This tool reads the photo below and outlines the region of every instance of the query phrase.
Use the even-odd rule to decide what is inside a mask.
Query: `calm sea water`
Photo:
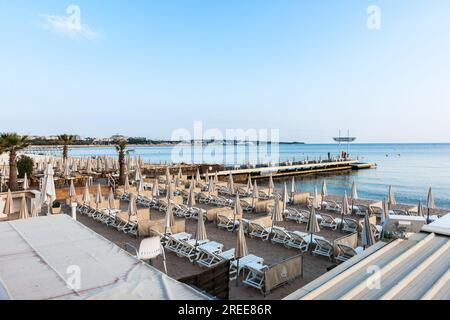
[[[360,198],[381,199],[387,195],[389,185],[393,186],[397,201],[403,203],[417,204],[419,200],[426,201],[428,188],[432,185],[437,207],[450,208],[450,144],[354,144],[349,147],[352,158],[358,157],[361,161],[377,163],[378,169],[357,171],[347,174],[341,174],[313,177],[297,178],[299,190],[312,191],[316,185],[320,191],[322,179],[326,178],[329,192],[331,194],[343,194],[345,189],[350,193],[352,182],[356,181]],[[329,144],[308,145],[279,145],[279,161],[326,158],[329,151],[333,156],[339,153],[338,146]],[[147,162],[157,163],[164,162],[171,162],[173,147],[140,147],[134,149],[134,154],[139,155]],[[246,163],[245,157],[240,157],[243,153],[248,155],[248,151],[240,147],[236,151],[233,147],[229,147],[223,151],[216,152],[215,157],[225,163],[230,163],[232,158],[239,158],[238,162]],[[71,150],[71,156],[83,156],[116,155],[114,148],[84,148]],[[201,148],[193,149],[194,162],[202,162],[201,155],[206,153]],[[277,185],[282,186],[283,181],[275,181]]]

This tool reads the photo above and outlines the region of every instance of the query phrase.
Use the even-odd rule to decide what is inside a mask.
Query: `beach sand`
[[[238,288],[235,281],[230,282],[230,300],[244,299],[255,300],[260,299],[279,300],[300,288],[327,272],[327,268],[334,264],[324,257],[316,257],[309,254],[304,254],[304,277],[277,289],[265,297],[258,290],[240,284]],[[246,237],[249,252],[263,258],[266,265],[271,265],[279,263],[286,259],[300,254],[300,251],[293,249],[289,249],[277,244],[275,245],[268,241],[263,241],[259,239],[252,239]],[[123,248],[125,243],[130,243],[138,247],[140,240],[103,225],[86,216],[78,215],[78,221],[85,225],[114,243]],[[191,263],[185,258],[181,258],[170,252],[166,252],[168,274],[172,277],[178,279],[200,273],[203,269],[196,264]],[[217,228],[214,223],[206,223],[207,234],[209,239],[224,244],[224,251],[236,247],[236,233],[226,231]],[[291,231],[305,231],[306,225],[292,222],[283,222],[276,225],[285,227]],[[343,236],[345,234],[339,232],[326,229],[322,229],[319,235],[324,237],[329,240],[333,240]],[[195,235],[197,221],[193,220],[186,220],[186,231]],[[162,271],[163,267],[162,258],[158,258],[152,262],[155,267]],[[162,214],[156,211],[152,211],[152,217],[157,218],[163,218]],[[127,205],[123,203],[122,206]]]

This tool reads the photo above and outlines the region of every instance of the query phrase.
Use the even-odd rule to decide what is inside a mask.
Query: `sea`
[[[352,183],[356,183],[359,197],[367,199],[382,199],[387,196],[389,186],[392,186],[398,203],[417,204],[420,200],[426,204],[428,190],[431,186],[437,207],[450,209],[450,144],[352,144],[348,147],[334,144],[281,144],[274,146],[264,146],[267,150],[260,152],[261,147],[237,146],[232,145],[216,147],[196,146],[198,147],[184,146],[130,147],[130,153],[134,156],[138,155],[147,163],[178,163],[182,161],[197,163],[222,163],[228,166],[243,164],[255,161],[255,155],[258,163],[272,160],[287,161],[300,161],[306,159],[326,159],[328,155],[335,156],[347,150],[351,157],[362,162],[377,163],[377,169],[353,171],[345,173],[302,177],[296,177],[297,189],[304,191],[313,191],[316,186],[320,192],[322,181],[326,179],[329,194],[342,195],[346,190],[350,195]],[[70,150],[70,156],[116,156],[115,147],[90,148],[75,148]],[[276,180],[275,184],[281,188],[286,181],[290,184],[290,180]],[[265,154],[260,159],[256,154]]]

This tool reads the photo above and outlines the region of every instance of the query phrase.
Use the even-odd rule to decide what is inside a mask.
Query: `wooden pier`
[[[252,168],[223,171],[217,173],[220,180],[225,180],[229,175],[231,173],[235,182],[246,182],[248,179],[249,174],[252,179],[268,179],[271,174],[275,178],[280,178],[296,176],[300,176],[320,174],[325,174],[349,171],[354,170],[360,170],[376,168],[376,164],[366,163],[362,163],[356,160],[348,160],[346,161],[330,162],[310,163],[304,164],[269,167]]]

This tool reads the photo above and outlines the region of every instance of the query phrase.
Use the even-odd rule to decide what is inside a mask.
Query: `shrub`
[[[61,207],[61,203],[56,201],[55,201],[52,206],[52,208],[60,208]]]
[[[33,173],[34,163],[33,159],[27,156],[21,156],[17,162],[17,166],[19,174],[19,178],[23,178],[25,174],[25,172],[30,179]]]

